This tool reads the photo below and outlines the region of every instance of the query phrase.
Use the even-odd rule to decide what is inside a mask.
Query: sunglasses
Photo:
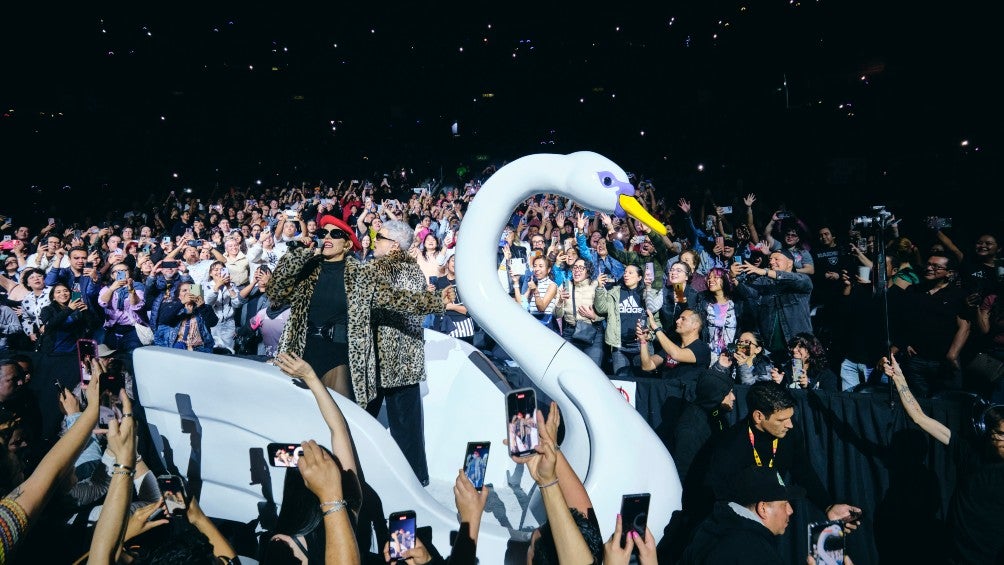
[[[376,234],[376,239],[381,240],[390,241],[388,242],[393,242],[396,241],[378,232]]]
[[[316,234],[322,239],[329,237],[332,239],[348,239],[348,236],[344,230],[337,228],[330,229],[319,229]]]

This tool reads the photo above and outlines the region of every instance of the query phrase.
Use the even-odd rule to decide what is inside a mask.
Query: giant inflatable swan
[[[658,539],[672,512],[680,507],[681,488],[674,463],[657,436],[589,358],[535,321],[504,292],[496,276],[497,237],[512,211],[525,197],[542,192],[562,194],[590,209],[635,217],[659,231],[664,230],[635,201],[624,170],[596,153],[581,152],[568,155],[528,155],[501,168],[485,183],[469,207],[459,234],[456,265],[459,291],[475,318],[512,356],[537,386],[559,404],[566,430],[562,450],[587,487],[605,536],[612,532],[622,493],[652,493],[648,523]],[[257,516],[267,521],[271,502],[281,504],[283,470],[266,464],[262,451],[269,442],[296,442],[312,438],[327,446],[328,431],[309,392],[295,386],[275,368],[261,362],[147,346],[134,352],[137,393],[146,413],[156,449],[181,473],[199,482],[200,504],[209,516],[246,523]],[[334,395],[350,427],[365,477],[386,513],[415,509],[419,526],[431,526],[434,544],[445,554],[457,524],[450,488],[462,463],[466,441],[494,441],[485,481],[493,485],[495,514],[484,519],[478,541],[478,556],[484,564],[502,563],[511,539],[524,539],[540,517],[539,499],[529,497],[533,481],[507,458],[504,445],[504,395],[510,387],[486,358],[470,346],[438,332],[426,331],[427,381],[422,385],[426,443],[432,486],[423,489],[385,427],[354,403]]]
[[[649,523],[658,536],[674,510],[679,509],[681,489],[676,466],[649,424],[623,399],[600,369],[583,353],[533,319],[503,291],[495,274],[498,236],[514,209],[526,198],[537,193],[556,193],[570,198],[585,208],[623,216],[628,213],[662,235],[666,229],[639,205],[625,171],[608,159],[593,152],[579,152],[567,155],[540,154],[523,157],[502,167],[483,185],[467,211],[461,225],[456,255],[457,287],[474,319],[490,334],[496,338],[538,387],[558,403],[566,429],[562,451],[583,481],[605,534],[612,531],[622,494],[651,492]]]

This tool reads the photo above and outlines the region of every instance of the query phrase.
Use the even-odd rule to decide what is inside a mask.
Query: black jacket
[[[706,370],[698,380],[695,400],[684,408],[677,422],[674,435],[673,457],[682,482],[685,480],[692,463],[700,450],[714,434],[721,432],[728,427],[727,412],[720,409],[722,401],[733,387],[733,381],[729,378],[727,370],[716,362],[712,367]]]
[[[741,564],[750,565],[765,564],[775,565],[784,562],[777,549],[776,536],[762,524],[750,518],[741,516],[726,502],[718,502],[715,507],[713,514],[698,527],[693,540],[680,561],[681,565],[712,565]]]
[[[753,450],[749,438],[749,431],[752,430],[757,450],[763,465],[769,465],[773,458],[773,466],[786,481],[790,478],[806,490],[807,498],[823,511],[834,502],[810,462],[803,436],[797,425],[778,441],[777,452],[772,459],[772,437],[769,433],[759,431],[753,424],[751,418],[747,417],[722,433],[713,451],[706,483],[719,497],[726,492],[732,476],[745,468],[755,465]]]

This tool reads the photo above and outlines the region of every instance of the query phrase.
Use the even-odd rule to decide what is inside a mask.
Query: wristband
[[[542,489],[553,486],[559,483],[557,477],[555,480],[546,484],[540,485],[538,485],[539,489]]]
[[[122,470],[120,471],[113,471],[112,470],[111,475],[126,475],[130,477],[134,477],[136,471],[132,470]]]
[[[134,473],[135,471],[133,468],[125,465],[117,464],[119,463],[114,463],[112,466],[115,468],[119,468],[123,469],[128,472]]]

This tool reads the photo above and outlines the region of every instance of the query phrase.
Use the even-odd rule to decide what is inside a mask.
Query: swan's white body
[[[498,236],[515,208],[532,194],[553,193],[571,198],[585,208],[612,214],[618,209],[618,192],[602,182],[604,172],[613,175],[615,183],[628,183],[627,174],[613,162],[596,153],[580,152],[567,155],[541,154],[523,157],[499,169],[482,187],[467,210],[461,225],[456,255],[457,286],[470,313],[484,329],[499,342],[541,390],[558,403],[566,429],[562,452],[584,482],[605,535],[612,533],[623,494],[647,492],[652,494],[648,522],[657,539],[674,511],[680,509],[682,489],[674,462],[659,438],[637,411],[624,401],[601,370],[587,356],[533,319],[502,289],[496,276]]]
[[[612,533],[622,494],[651,492],[649,525],[658,540],[673,511],[680,507],[681,488],[674,463],[658,437],[589,358],[535,321],[504,292],[496,276],[497,235],[518,203],[531,194],[545,192],[566,195],[590,209],[613,213],[617,206],[617,193],[601,184],[597,172],[606,171],[622,183],[628,176],[616,165],[593,152],[568,155],[534,155],[509,163],[486,182],[472,202],[460,230],[456,264],[459,290],[473,316],[512,356],[538,387],[559,403],[566,430],[562,451],[585,483],[605,537]],[[245,522],[258,515],[258,506],[263,500],[263,486],[251,485],[250,452],[272,444],[314,439],[327,446],[329,433],[309,392],[295,386],[273,366],[248,360],[155,347],[137,348],[133,358],[138,393],[159,452],[168,453],[182,474],[198,468],[203,484],[200,504],[209,516]],[[509,539],[524,539],[541,515],[539,505],[525,498],[533,483],[528,473],[514,475],[515,488],[507,484],[507,473],[517,471],[501,441],[505,437],[504,383],[500,384],[484,358],[467,343],[427,330],[425,350],[428,380],[422,387],[426,443],[432,487],[422,488],[388,431],[357,405],[334,394],[351,430],[365,478],[379,496],[385,512],[415,509],[419,526],[431,526],[436,547],[448,554],[450,531],[458,528],[451,490],[468,441],[493,441],[485,480],[496,490],[498,514],[483,519],[478,542],[478,556],[483,564],[502,563]],[[271,467],[267,488],[281,505],[284,470]]]

